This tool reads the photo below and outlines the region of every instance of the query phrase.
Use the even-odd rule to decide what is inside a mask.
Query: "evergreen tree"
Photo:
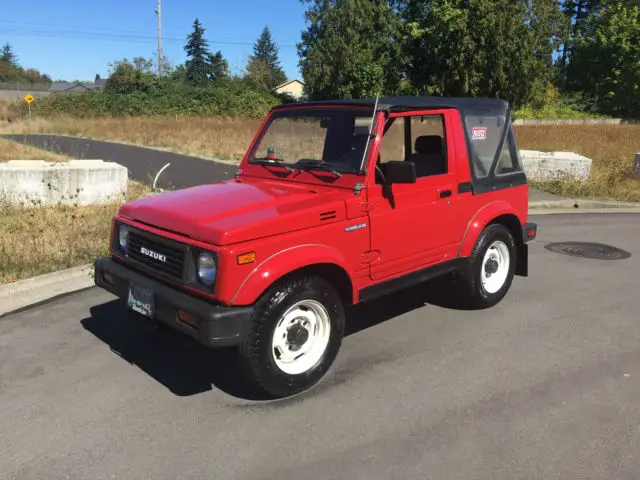
[[[214,80],[221,77],[225,77],[229,75],[229,68],[227,60],[223,57],[222,52],[218,50],[215,54],[208,54],[207,60],[209,65],[208,75],[210,80]]]
[[[187,43],[184,48],[187,55],[185,78],[186,82],[195,85],[201,85],[205,83],[209,80],[210,68],[210,53],[208,49],[208,44],[204,36],[205,30],[197,18],[193,24],[193,32],[189,34]]]
[[[597,16],[602,7],[604,2],[600,0],[564,0],[562,8],[567,21],[570,25],[565,34],[562,57],[560,62],[561,72],[561,87],[571,90],[576,90],[576,81],[580,82],[581,74],[580,70],[575,67],[574,62],[577,52],[578,46],[584,39],[587,26],[591,17]],[[612,3],[618,3],[618,0]]]
[[[253,47],[253,54],[249,59],[247,70],[250,77],[259,84],[268,89],[272,89],[286,81],[286,75],[281,66],[279,59],[278,48],[273,40],[269,28],[265,26],[260,36],[256,41]]]
[[[17,63],[17,58],[13,50],[13,49],[9,43],[5,43],[2,48],[0,56],[0,62],[5,62],[10,64],[14,68],[19,68],[18,61]]]
[[[338,98],[357,98],[396,94],[400,91],[404,66],[400,18],[396,11],[385,1],[357,0],[301,0],[309,6],[304,15],[309,27],[303,32],[301,41],[298,45],[299,62],[310,99]]]
[[[184,66],[185,81],[190,84],[196,86],[202,86],[208,82],[220,77],[227,76],[229,73],[228,63],[219,50],[213,55],[208,48],[208,43],[204,36],[205,29],[203,28],[198,19],[195,19],[193,26],[193,31],[188,37],[188,41],[184,48],[187,54],[188,59]]]

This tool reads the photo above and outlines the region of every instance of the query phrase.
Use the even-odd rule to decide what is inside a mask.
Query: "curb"
[[[616,214],[640,214],[640,206],[631,208],[625,207],[580,208],[574,208],[576,207],[568,208],[564,207],[532,208],[528,209],[528,215],[548,215],[595,214],[605,214],[609,215]]]
[[[616,201],[579,199],[575,200],[567,199],[545,201],[529,201],[529,215],[575,214],[591,214],[640,213],[640,202],[626,202]]]
[[[89,288],[94,285],[93,272],[93,263],[61,271],[45,274],[8,284],[0,286],[0,318],[23,309],[72,293]]]
[[[604,209],[613,210],[625,208],[626,209],[636,209],[640,210],[640,202],[627,202],[617,201],[599,200],[577,199],[575,200],[567,199],[546,201],[544,200],[536,201],[529,201],[529,210],[538,209],[571,209],[579,211],[583,209]]]

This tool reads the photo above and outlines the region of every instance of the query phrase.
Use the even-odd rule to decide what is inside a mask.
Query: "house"
[[[64,92],[68,90],[74,86],[73,83],[65,81],[53,81],[49,89],[50,92],[54,92],[58,93],[60,92]]]
[[[86,92],[90,90],[103,90],[106,84],[106,80],[98,80],[95,82],[75,82],[59,81],[53,82],[49,90],[50,92],[61,93],[81,93]]]
[[[103,90],[106,86],[107,80],[105,79],[99,79],[92,82],[84,82],[82,85],[88,89],[91,90]]]
[[[305,96],[304,91],[304,82],[298,79],[292,79],[274,88],[274,92],[278,94],[286,94],[290,95],[293,99],[298,100]]]

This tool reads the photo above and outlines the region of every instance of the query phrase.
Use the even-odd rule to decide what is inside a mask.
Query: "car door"
[[[373,280],[379,280],[436,264],[456,256],[459,239],[448,226],[456,221],[457,188],[453,148],[447,148],[447,119],[452,112],[444,110],[432,110],[391,115],[392,124],[382,138],[379,163],[383,172],[385,163],[391,160],[413,161],[416,166],[417,180],[415,184],[395,184],[390,187],[391,195],[384,196],[382,182],[378,180],[369,190],[369,215],[371,242],[371,251],[369,255],[370,275]]]

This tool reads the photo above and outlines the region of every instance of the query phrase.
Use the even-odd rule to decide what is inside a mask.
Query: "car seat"
[[[435,135],[425,135],[417,138],[415,144],[415,152],[409,157],[408,161],[413,162],[416,167],[416,176],[419,177],[443,174],[447,172],[445,155],[444,154],[444,143],[442,137]]]

